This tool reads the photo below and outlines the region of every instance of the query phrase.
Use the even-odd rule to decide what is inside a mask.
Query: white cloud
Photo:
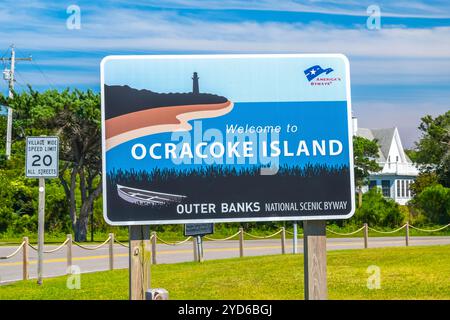
[[[341,28],[330,25],[320,24],[239,22],[221,22],[182,17],[174,13],[145,12],[132,10],[111,10],[82,18],[82,30],[65,30],[65,21],[49,21],[38,30],[21,30],[13,33],[16,44],[31,50],[67,50],[84,51],[93,50],[102,51],[107,50],[151,51],[162,50],[185,51],[284,52],[342,52],[352,56],[381,57],[398,57],[445,58],[450,57],[450,40],[450,27],[439,27],[428,29],[384,28],[377,31],[370,31],[364,28],[354,29]],[[7,30],[0,30],[0,46],[5,47],[12,39],[11,32]]]
[[[232,9],[243,10],[277,11],[292,12],[315,13],[356,16],[367,16],[366,10],[368,6],[375,4],[381,7],[382,16],[387,17],[432,18],[450,18],[450,5],[445,2],[435,2],[415,0],[403,1],[399,1],[379,0],[375,2],[372,0],[361,0],[357,1],[347,0],[328,1],[306,0],[225,0],[170,0],[162,2],[158,0],[148,0],[144,2],[135,0],[118,0],[123,5],[138,5],[142,6],[171,8],[180,9],[184,8],[197,9],[222,10]]]
[[[51,52],[56,55],[66,52],[62,57],[36,61],[41,65],[80,67],[95,67],[99,60],[79,57],[76,52],[80,52],[83,56],[94,52],[111,53],[148,53],[157,51],[188,52],[257,52],[344,53],[350,57],[353,82],[358,84],[397,83],[433,83],[441,81],[450,82],[450,40],[450,27],[439,27],[428,29],[386,28],[376,31],[369,31],[363,27],[350,29],[319,23],[302,24],[298,23],[262,23],[245,21],[235,22],[212,21],[182,16],[174,12],[160,12],[140,11],[131,9],[95,11],[95,8],[90,8],[90,14],[82,17],[82,30],[66,30],[64,19],[41,19],[41,25],[35,17],[30,18],[27,22],[38,27],[16,31],[0,29],[0,47],[6,48],[13,40],[21,52],[42,51]],[[75,57],[63,56],[75,51]]]

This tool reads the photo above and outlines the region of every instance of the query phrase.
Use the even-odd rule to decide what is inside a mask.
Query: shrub
[[[13,212],[10,208],[4,207],[0,207],[0,233],[5,232],[13,223],[15,217]]]
[[[384,198],[378,188],[373,188],[363,195],[363,199],[362,206],[356,210],[354,217],[351,220],[358,224],[367,223],[370,225],[396,227],[402,224],[405,219],[405,215],[400,210],[400,206],[393,200]]]
[[[447,188],[439,184],[427,187],[419,194],[413,199],[413,205],[421,211],[423,215],[427,218],[428,222],[442,224],[446,224],[450,222],[450,188]]]

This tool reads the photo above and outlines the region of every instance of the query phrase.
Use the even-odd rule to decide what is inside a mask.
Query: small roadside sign
[[[59,137],[26,137],[26,177],[31,178],[58,178],[59,149]]]
[[[212,224],[185,224],[184,235],[187,236],[201,236],[211,234],[215,233],[214,232],[214,224],[210,223]]]
[[[37,283],[42,286],[43,272],[44,238],[45,214],[45,178],[57,178],[59,170],[59,138],[55,136],[39,136],[35,137],[26,137],[26,161],[25,168],[26,178],[39,178],[38,219],[38,258]]]

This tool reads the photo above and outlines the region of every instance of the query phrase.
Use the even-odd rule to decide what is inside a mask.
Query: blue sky
[[[34,63],[19,62],[17,66],[17,87],[20,91],[28,83],[38,89],[74,87],[99,91],[99,63],[104,56],[112,54],[195,53],[345,53],[350,60],[353,104],[354,113],[359,119],[360,126],[375,128],[397,126],[407,147],[418,137],[417,127],[421,116],[428,114],[436,115],[444,112],[450,108],[450,2],[417,0],[403,1],[312,0],[308,1],[281,0],[196,0],[142,1],[134,0],[100,1],[86,1],[2,0],[0,7],[0,52],[1,56],[13,42],[18,56],[33,56]],[[77,4],[81,10],[81,30],[70,30],[66,28],[67,6]],[[381,10],[381,30],[368,30],[366,26],[368,5],[378,5]],[[0,81],[0,92],[7,93],[6,81]]]

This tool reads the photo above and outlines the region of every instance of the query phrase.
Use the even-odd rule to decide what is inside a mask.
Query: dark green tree
[[[420,194],[427,187],[435,185],[439,183],[438,176],[433,172],[421,172],[417,177],[414,182],[410,187],[412,195],[415,196]]]
[[[358,206],[361,207],[362,203],[362,187],[368,183],[367,179],[371,172],[377,172],[381,170],[381,168],[375,160],[378,156],[378,145],[376,141],[372,141],[368,139],[354,135],[353,140],[354,163],[355,183],[358,193]]]
[[[416,149],[412,160],[418,163],[422,172],[433,172],[437,175],[439,182],[446,187],[450,187],[450,111],[447,112],[434,118],[432,116],[428,115],[422,118],[419,129],[422,133],[420,140],[416,144]]]
[[[450,222],[450,188],[446,188],[440,184],[435,184],[427,187],[419,194],[413,199],[413,203],[415,207],[421,210],[422,214],[426,217],[429,222],[441,224],[446,224]]]
[[[67,90],[60,92],[56,90],[49,90],[41,93],[33,90],[29,86],[29,90],[19,93],[15,93],[12,99],[0,96],[0,104],[8,105],[14,109],[14,141],[24,140],[25,135],[57,135],[60,139],[60,169],[59,178],[65,192],[68,204],[70,217],[75,235],[76,241],[86,241],[86,236],[89,216],[92,212],[93,202],[102,192],[101,173],[101,125],[100,96],[89,90],[85,92],[77,90],[71,91]]]

